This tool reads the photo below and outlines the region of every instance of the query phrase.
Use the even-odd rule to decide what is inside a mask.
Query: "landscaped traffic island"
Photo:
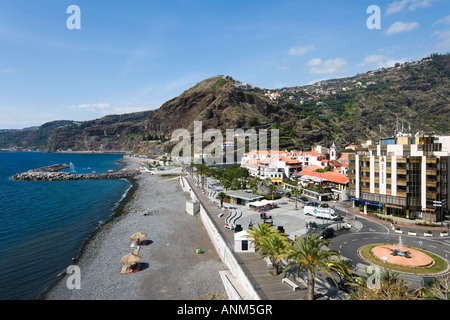
[[[434,274],[442,272],[446,270],[448,266],[445,260],[434,254],[429,252],[408,246],[399,247],[398,245],[382,244],[372,244],[360,248],[360,253],[361,257],[369,262],[369,263],[381,266],[391,270],[402,272],[418,274]]]

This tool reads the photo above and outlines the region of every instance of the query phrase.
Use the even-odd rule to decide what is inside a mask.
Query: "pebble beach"
[[[226,269],[216,252],[212,243],[199,217],[188,215],[185,209],[188,195],[183,192],[176,176],[146,173],[141,173],[135,177],[137,189],[123,201],[127,201],[123,208],[125,214],[106,224],[88,240],[75,264],[80,268],[80,289],[69,289],[67,285],[69,274],[62,276],[39,299],[52,300],[180,300],[209,299],[213,294],[219,298],[225,298],[223,285],[218,272]],[[123,265],[119,259],[134,251],[129,237],[137,231],[147,234],[146,244],[141,246],[139,254],[142,258],[142,270],[136,273],[120,274]],[[125,157],[126,169],[130,171],[139,167],[138,160]],[[200,247],[203,253],[196,253]]]

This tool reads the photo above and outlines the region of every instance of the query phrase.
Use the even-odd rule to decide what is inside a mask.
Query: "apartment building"
[[[379,144],[373,144],[357,148],[355,154],[349,155],[349,196],[356,206],[362,204],[366,213],[368,209],[382,209],[385,214],[393,214],[410,218],[417,218],[429,221],[441,221],[442,213],[448,211],[449,196],[448,185],[450,178],[450,141],[448,136],[444,137],[412,135],[408,134],[400,134],[394,138],[388,139],[381,139]],[[446,202],[443,207],[435,206],[442,200]]]

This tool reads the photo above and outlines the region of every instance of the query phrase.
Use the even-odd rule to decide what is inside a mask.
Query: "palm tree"
[[[293,188],[291,192],[295,199],[295,208],[297,211],[297,198],[300,194],[300,190],[297,188]]]
[[[278,268],[280,260],[285,256],[286,250],[288,246],[287,238],[278,231],[270,234],[262,239],[260,245],[260,253],[270,259],[274,269],[273,272],[274,276],[279,274]]]
[[[354,284],[354,289],[350,290],[351,299],[354,300],[417,300],[421,291],[412,291],[408,283],[398,278],[398,273],[390,273],[388,269],[383,269],[380,275],[379,288],[370,288],[367,284],[368,279],[362,278],[361,283]]]
[[[450,277],[447,273],[447,275],[442,275],[437,277],[428,289],[429,294],[433,297],[435,297],[440,300],[450,300]]]
[[[209,171],[209,170],[208,166],[202,163],[198,165],[196,170],[196,174],[198,174],[201,178],[202,191],[204,191],[204,185],[205,175],[207,175]]]
[[[272,195],[272,200],[274,200],[274,195],[277,190],[276,186],[272,184],[268,186],[269,189]]]
[[[193,179],[194,170],[195,166],[196,166],[194,162],[192,160],[190,164],[189,165],[189,166],[191,170],[191,176]]]
[[[231,188],[232,182],[228,179],[224,178],[222,181],[222,185],[225,189],[226,191]]]
[[[249,234],[246,236],[250,239],[252,239],[251,243],[253,244],[256,250],[260,249],[262,243],[265,238],[278,232],[279,231],[275,230],[273,226],[265,223],[259,223],[257,226],[250,229],[248,231]]]
[[[249,184],[249,188],[253,191],[251,192],[255,192],[257,189],[258,183],[256,179],[251,179]]]
[[[223,201],[227,196],[228,195],[224,192],[220,192],[217,197],[219,200],[220,198],[220,205],[222,209],[223,206]]]
[[[302,270],[306,269],[307,275],[308,295],[307,293],[308,300],[314,300],[314,289],[316,276],[318,271],[322,271],[329,275],[333,279],[330,273],[331,270],[333,270],[333,266],[337,261],[331,258],[336,257],[341,260],[340,254],[334,250],[321,250],[323,247],[328,245],[331,241],[324,240],[318,235],[308,234],[303,241],[298,236],[296,239],[297,246],[290,246],[287,254],[286,255],[286,259],[288,263],[285,270],[296,267],[297,269],[297,277],[299,276]]]

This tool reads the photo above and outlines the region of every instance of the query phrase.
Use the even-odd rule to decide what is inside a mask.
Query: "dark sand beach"
[[[70,274],[63,277],[39,298],[50,300],[184,300],[210,298],[212,294],[221,297],[225,297],[223,285],[218,272],[226,268],[218,256],[200,219],[186,213],[185,209],[188,195],[182,192],[178,177],[165,177],[160,174],[141,173],[136,177],[137,188],[127,199],[123,209],[126,213],[112,222],[105,225],[86,243],[76,264],[80,268],[81,280],[81,289],[68,289],[66,282]],[[119,259],[133,251],[129,237],[137,231],[147,234],[146,245],[141,246],[139,253],[143,267],[140,272],[128,274],[119,274],[123,265]],[[138,160],[125,157],[127,171],[138,167]],[[196,254],[197,248],[202,248],[203,254]]]

